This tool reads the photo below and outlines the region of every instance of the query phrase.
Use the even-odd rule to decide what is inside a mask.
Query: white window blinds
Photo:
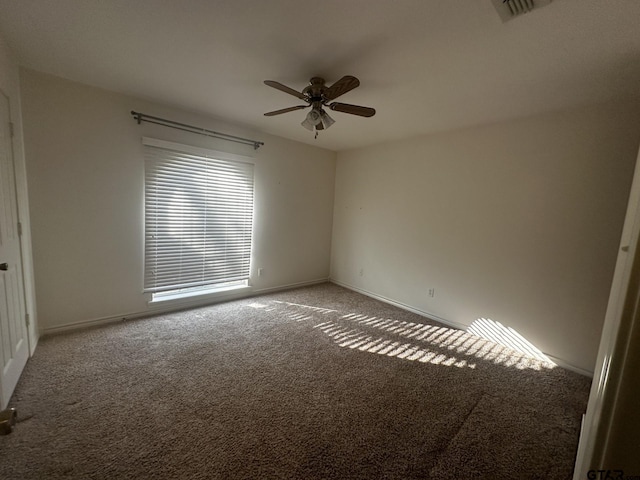
[[[176,145],[145,138],[145,262],[144,289],[148,292],[165,292],[197,287],[217,286],[249,279],[253,212],[253,167],[251,163],[218,159],[197,149],[186,152],[166,147]]]

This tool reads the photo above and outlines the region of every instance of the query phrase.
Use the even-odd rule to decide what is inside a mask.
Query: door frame
[[[620,337],[627,331],[633,321],[633,316],[623,314],[626,300],[634,293],[629,291],[634,262],[638,253],[638,244],[640,237],[640,150],[635,167],[615,269],[602,331],[590,394],[580,436],[574,471],[573,480],[585,480],[590,469],[600,469],[603,451],[606,447],[610,431],[611,415],[616,399],[619,379],[624,361],[625,351],[619,348]]]

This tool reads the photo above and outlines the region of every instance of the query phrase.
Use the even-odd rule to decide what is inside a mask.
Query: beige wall
[[[23,69],[21,74],[27,166],[30,193],[35,272],[41,323],[44,330],[85,321],[133,315],[148,310],[147,297],[142,291],[143,261],[143,153],[141,140],[143,136],[253,156],[255,160],[255,211],[253,283],[255,291],[326,279],[329,268],[336,154],[329,151],[242,129],[224,122]],[[131,110],[264,141],[265,145],[256,152],[252,148],[145,123],[138,125],[129,114]],[[262,277],[256,277],[257,266],[265,269]]]
[[[531,117],[516,121],[407,140],[338,153],[331,273],[335,281],[407,306],[459,326],[467,326],[479,318],[488,318],[514,329],[547,354],[575,368],[593,372],[640,136],[638,108],[617,104]],[[435,288],[435,297],[428,297],[428,289]]]
[[[256,209],[253,283],[256,291],[326,278],[331,247],[331,278],[340,283],[389,299],[463,327],[483,316],[513,328],[549,355],[582,370],[593,370],[640,133],[637,110],[624,105],[592,107],[449,133],[427,136],[339,153],[336,171],[335,153],[243,129],[223,122],[23,69],[21,76],[36,277],[41,325],[48,329],[83,321],[126,316],[149,310],[142,289],[142,135],[253,156],[256,160]],[[253,149],[148,124],[137,125],[129,115],[130,109],[266,141],[266,145],[254,153]],[[264,267],[264,276],[256,277],[255,268]],[[435,297],[429,298],[428,289],[435,288]]]
[[[18,216],[23,228],[23,233],[21,239],[24,281],[26,301],[26,313],[30,316],[29,336],[30,352],[34,352],[39,335],[38,320],[36,309],[31,243],[29,210],[23,136],[22,115],[18,66],[3,38],[0,35],[0,89],[9,99],[11,120],[14,126],[14,136],[12,141],[18,202]]]

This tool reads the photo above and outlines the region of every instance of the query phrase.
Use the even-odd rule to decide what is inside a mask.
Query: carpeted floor
[[[586,407],[590,379],[565,370],[331,284],[321,285],[44,338],[25,370],[10,405],[18,409],[19,422],[12,434],[0,438],[0,475],[2,479],[351,479],[571,479],[581,417]]]

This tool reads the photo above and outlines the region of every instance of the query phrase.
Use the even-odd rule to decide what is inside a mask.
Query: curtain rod
[[[235,136],[214,131],[203,128],[177,122],[144,114],[139,112],[131,111],[131,114],[138,123],[144,122],[151,123],[181,130],[196,134],[217,138],[229,141],[253,146],[255,150],[264,145],[264,142],[249,139]]]

